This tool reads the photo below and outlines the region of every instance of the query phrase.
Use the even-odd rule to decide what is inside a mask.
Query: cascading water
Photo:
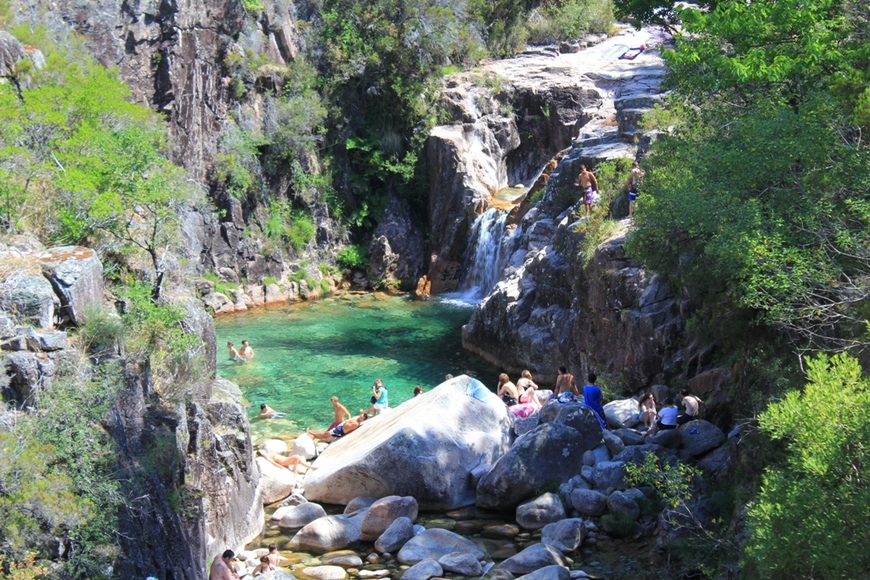
[[[461,287],[461,300],[468,302],[476,302],[483,298],[498,281],[502,270],[502,258],[505,241],[505,225],[508,213],[491,207],[477,217],[472,227],[470,237],[471,241],[466,260],[467,266],[467,273]]]

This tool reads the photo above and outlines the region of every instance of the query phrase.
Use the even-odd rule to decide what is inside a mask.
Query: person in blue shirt
[[[584,403],[594,411],[603,430],[606,426],[603,407],[602,403],[603,395],[599,387],[595,385],[597,378],[596,373],[588,373],[588,384],[583,387]]]
[[[372,405],[368,409],[359,411],[360,413],[373,414],[379,414],[388,408],[388,392],[381,379],[377,378],[372,387],[372,391],[373,393],[371,401]]]

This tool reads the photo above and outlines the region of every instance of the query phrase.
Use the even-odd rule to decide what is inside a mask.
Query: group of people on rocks
[[[235,565],[237,560],[235,552],[230,549],[226,549],[223,553],[216,556],[212,564],[209,576],[209,580],[237,580],[240,578]],[[285,558],[279,554],[277,544],[271,543],[268,547],[269,551],[260,558],[260,563],[253,569],[252,576],[257,577],[271,571],[277,570],[280,563]]]
[[[705,402],[698,397],[690,394],[687,389],[682,389],[680,393],[681,401],[685,411],[680,414],[672,396],[664,399],[662,409],[657,411],[655,399],[652,393],[644,394],[639,402],[640,419],[647,429],[647,434],[651,435],[663,430],[675,429],[679,426],[699,418],[701,405]]]
[[[599,194],[599,188],[597,179],[593,172],[589,171],[585,165],[580,165],[580,171],[573,185],[581,189],[581,199],[583,202],[585,210],[585,218],[589,220],[591,208]],[[646,174],[639,166],[638,162],[634,161],[627,180],[629,211],[629,217],[633,216],[640,185]]]

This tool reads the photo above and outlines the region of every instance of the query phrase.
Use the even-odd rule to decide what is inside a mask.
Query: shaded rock
[[[615,491],[607,498],[607,508],[613,513],[628,516],[636,521],[640,516],[640,507],[634,498],[629,494],[619,491]]]
[[[361,541],[372,541],[379,537],[397,517],[408,517],[412,525],[417,518],[418,508],[416,500],[411,496],[402,497],[393,495],[379,499],[370,506],[361,525]]]
[[[552,546],[541,543],[530,546],[521,552],[499,564],[496,568],[506,570],[517,576],[528,574],[546,566],[566,566],[567,563],[562,553],[557,549]]]
[[[481,464],[492,463],[509,448],[511,419],[505,406],[491,405],[466,394],[467,389],[474,390],[480,383],[464,375],[450,380],[429,391],[402,404],[401,412],[384,413],[364,422],[356,432],[331,444],[316,460],[317,470],[307,473],[304,482],[307,498],[327,503],[345,504],[355,497],[397,495],[415,497],[421,509],[440,510],[455,508],[473,503],[475,491],[471,484],[470,472]]]
[[[644,441],[643,434],[633,429],[621,428],[613,431],[613,433],[623,441],[624,445],[629,446],[641,445]]]
[[[450,572],[467,576],[481,576],[484,572],[483,567],[479,561],[474,555],[467,552],[453,552],[440,557],[438,561],[444,571]]]
[[[297,506],[291,507],[283,515],[278,525],[283,531],[299,529],[318,519],[327,515],[323,507],[318,504],[310,502],[306,502]]]
[[[612,401],[604,405],[605,417],[608,426],[615,429],[626,427],[632,427],[639,423],[639,406],[637,401],[633,399],[624,399]]]
[[[437,528],[424,531],[407,542],[398,553],[397,558],[402,564],[415,564],[427,558],[436,560],[447,554],[454,552],[468,553],[479,560],[485,557],[484,552],[473,542],[459,535],[449,531]]]
[[[660,431],[652,437],[648,439],[650,443],[663,447],[673,449],[679,448],[682,444],[682,434],[680,430],[676,429],[669,429]]]
[[[403,573],[400,580],[428,580],[429,578],[442,576],[443,570],[436,560],[430,558],[426,558],[416,563]]]
[[[546,566],[530,573],[519,577],[517,580],[523,579],[528,580],[571,580],[571,575],[569,569],[566,567],[558,565],[553,565],[549,566]]]
[[[674,452],[658,445],[650,444],[646,444],[628,447],[621,453],[613,457],[613,461],[629,463],[641,464],[645,461],[647,453],[652,453],[661,459],[671,456]]]
[[[584,433],[564,424],[553,422],[541,425],[531,432],[519,437],[509,451],[499,458],[490,472],[482,478],[477,488],[476,504],[483,508],[509,508],[534,495],[542,486],[562,483],[579,472],[583,453],[600,443],[601,430],[596,422],[584,421]]]
[[[400,549],[402,546],[414,536],[414,526],[412,520],[406,516],[399,516],[393,520],[387,528],[375,542],[374,546],[377,551],[381,553],[393,553]]]
[[[682,437],[682,447],[693,456],[699,456],[722,445],[726,439],[725,433],[718,427],[707,421],[701,419],[688,422],[678,429],[681,433]]]
[[[602,432],[603,440],[607,449],[611,455],[617,455],[623,451],[625,447],[625,443],[615,434],[606,430]]]
[[[706,472],[716,478],[720,478],[726,476],[731,465],[731,452],[728,446],[723,446],[712,451],[697,461],[697,465]]]
[[[581,546],[586,534],[586,528],[581,518],[568,518],[557,522],[546,525],[542,530],[542,543],[553,546],[561,552],[566,553],[573,552]]]
[[[487,524],[481,520],[464,520],[457,522],[454,531],[464,536],[470,536],[481,532]]]
[[[534,499],[519,505],[516,510],[516,515],[517,523],[522,527],[526,529],[541,529],[546,525],[560,520],[565,518],[565,511],[564,506],[559,496],[553,493],[546,493]]]
[[[343,549],[359,541],[362,516],[335,515],[320,518],[303,527],[290,541],[287,545],[288,549],[305,551],[309,550],[320,553]]]
[[[572,507],[581,515],[588,516],[599,516],[605,513],[607,505],[607,496],[598,491],[594,490],[575,489],[571,494],[570,498]]]
[[[625,489],[625,484],[624,480],[625,474],[624,462],[612,461],[609,462],[603,462],[596,464],[593,468],[593,483],[595,488],[600,490],[615,489]]]
[[[378,499],[370,496],[361,496],[353,499],[346,505],[343,513],[348,514],[370,507]]]
[[[373,286],[395,282],[410,284],[418,279],[425,266],[426,256],[423,233],[413,224],[406,201],[391,197],[375,232],[373,241],[369,248],[370,262],[367,275]]]

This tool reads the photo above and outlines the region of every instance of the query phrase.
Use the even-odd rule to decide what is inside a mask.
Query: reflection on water
[[[278,309],[260,310],[218,318],[215,322],[218,344],[218,374],[237,383],[246,396],[254,443],[265,437],[293,437],[309,426],[321,431],[333,421],[329,397],[336,394],[352,414],[368,407],[373,379],[381,377],[388,389],[390,405],[395,406],[411,397],[415,385],[420,384],[427,390],[443,381],[445,374],[468,374],[494,386],[499,370],[461,348],[461,327],[471,315],[470,306],[461,302],[419,301],[377,294],[348,294],[311,303],[303,303]],[[229,361],[225,343],[232,340],[237,345],[247,338],[257,354],[253,360],[244,364]],[[288,415],[280,419],[255,418],[262,402]]]

